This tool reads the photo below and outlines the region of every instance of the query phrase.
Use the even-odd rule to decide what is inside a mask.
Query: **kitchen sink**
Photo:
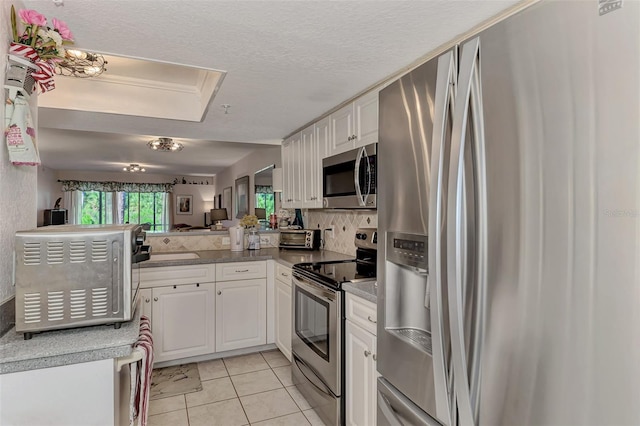
[[[194,259],[198,259],[201,257],[197,253],[189,252],[185,252],[183,253],[167,253],[151,254],[150,261],[156,261],[181,260]]]

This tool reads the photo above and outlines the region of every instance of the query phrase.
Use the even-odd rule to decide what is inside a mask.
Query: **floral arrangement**
[[[43,60],[63,60],[65,57],[65,52],[64,45],[73,44],[73,36],[70,30],[64,22],[54,18],[52,20],[53,29],[47,25],[47,19],[41,14],[34,10],[26,9],[19,10],[20,21],[25,27],[20,31],[17,24],[15,9],[12,5],[11,12],[11,18],[13,42],[29,46],[35,50],[39,57]]]
[[[244,227],[246,228],[258,226],[259,222],[259,221],[256,215],[244,215],[242,219],[240,220],[239,224]]]

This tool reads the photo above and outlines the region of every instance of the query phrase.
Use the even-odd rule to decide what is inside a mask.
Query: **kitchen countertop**
[[[353,256],[325,250],[321,251],[301,250],[282,250],[272,247],[258,250],[245,250],[241,252],[232,252],[228,250],[189,251],[197,254],[201,258],[193,259],[165,260],[157,261],[149,260],[140,263],[140,268],[202,264],[228,262],[238,262],[268,260],[272,259],[291,268],[296,263],[325,261],[344,260],[353,259]],[[156,254],[170,254],[170,252],[159,252]]]
[[[101,325],[61,330],[50,331],[34,334],[31,340],[23,340],[23,333],[17,333],[14,328],[8,331],[0,340],[0,374],[4,374],[73,364],[127,356],[131,354],[133,345],[138,337],[139,333],[141,309],[137,308],[133,320],[122,323],[121,329],[116,329],[111,325]]]
[[[73,364],[127,356],[131,354],[133,343],[138,339],[140,311],[138,307],[132,321],[122,323],[121,329],[116,329],[111,325],[101,325],[35,333],[31,340],[23,340],[23,333],[17,333],[14,327],[0,338],[0,374],[4,374]],[[201,258],[194,259],[147,261],[140,263],[140,268],[226,262],[240,262],[273,259],[286,266],[291,267],[297,263],[354,259],[352,256],[330,251],[282,250],[275,248],[267,248],[259,250],[246,250],[242,252],[233,252],[226,250],[195,251]]]
[[[364,281],[366,282],[345,283],[341,286],[345,292],[351,293],[375,304],[377,303],[377,283],[374,281]]]

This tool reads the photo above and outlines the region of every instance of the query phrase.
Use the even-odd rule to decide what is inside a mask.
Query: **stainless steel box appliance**
[[[321,234],[320,229],[307,230],[303,229],[297,230],[282,229],[280,232],[280,242],[279,247],[286,249],[295,249],[318,250],[320,246]]]
[[[372,144],[322,159],[323,169],[322,175],[323,181],[323,207],[327,208],[356,209],[360,208],[375,209],[377,205],[377,144]]]
[[[120,323],[131,319],[135,308],[139,284],[138,262],[149,259],[148,246],[143,246],[145,235],[140,225],[64,225],[16,232],[15,240],[16,331],[25,333],[25,339],[30,338],[32,332],[110,323],[119,328]]]

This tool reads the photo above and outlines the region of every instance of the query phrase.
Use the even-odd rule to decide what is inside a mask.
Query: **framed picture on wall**
[[[236,190],[236,194],[235,213],[234,217],[240,219],[245,215],[249,214],[249,175],[236,179],[235,184]]]
[[[176,215],[193,215],[193,195],[176,195]]]
[[[221,204],[221,208],[225,208],[227,211],[227,217],[231,219],[232,208],[231,210],[232,204],[232,187],[230,186],[231,187],[224,188],[222,196]]]

